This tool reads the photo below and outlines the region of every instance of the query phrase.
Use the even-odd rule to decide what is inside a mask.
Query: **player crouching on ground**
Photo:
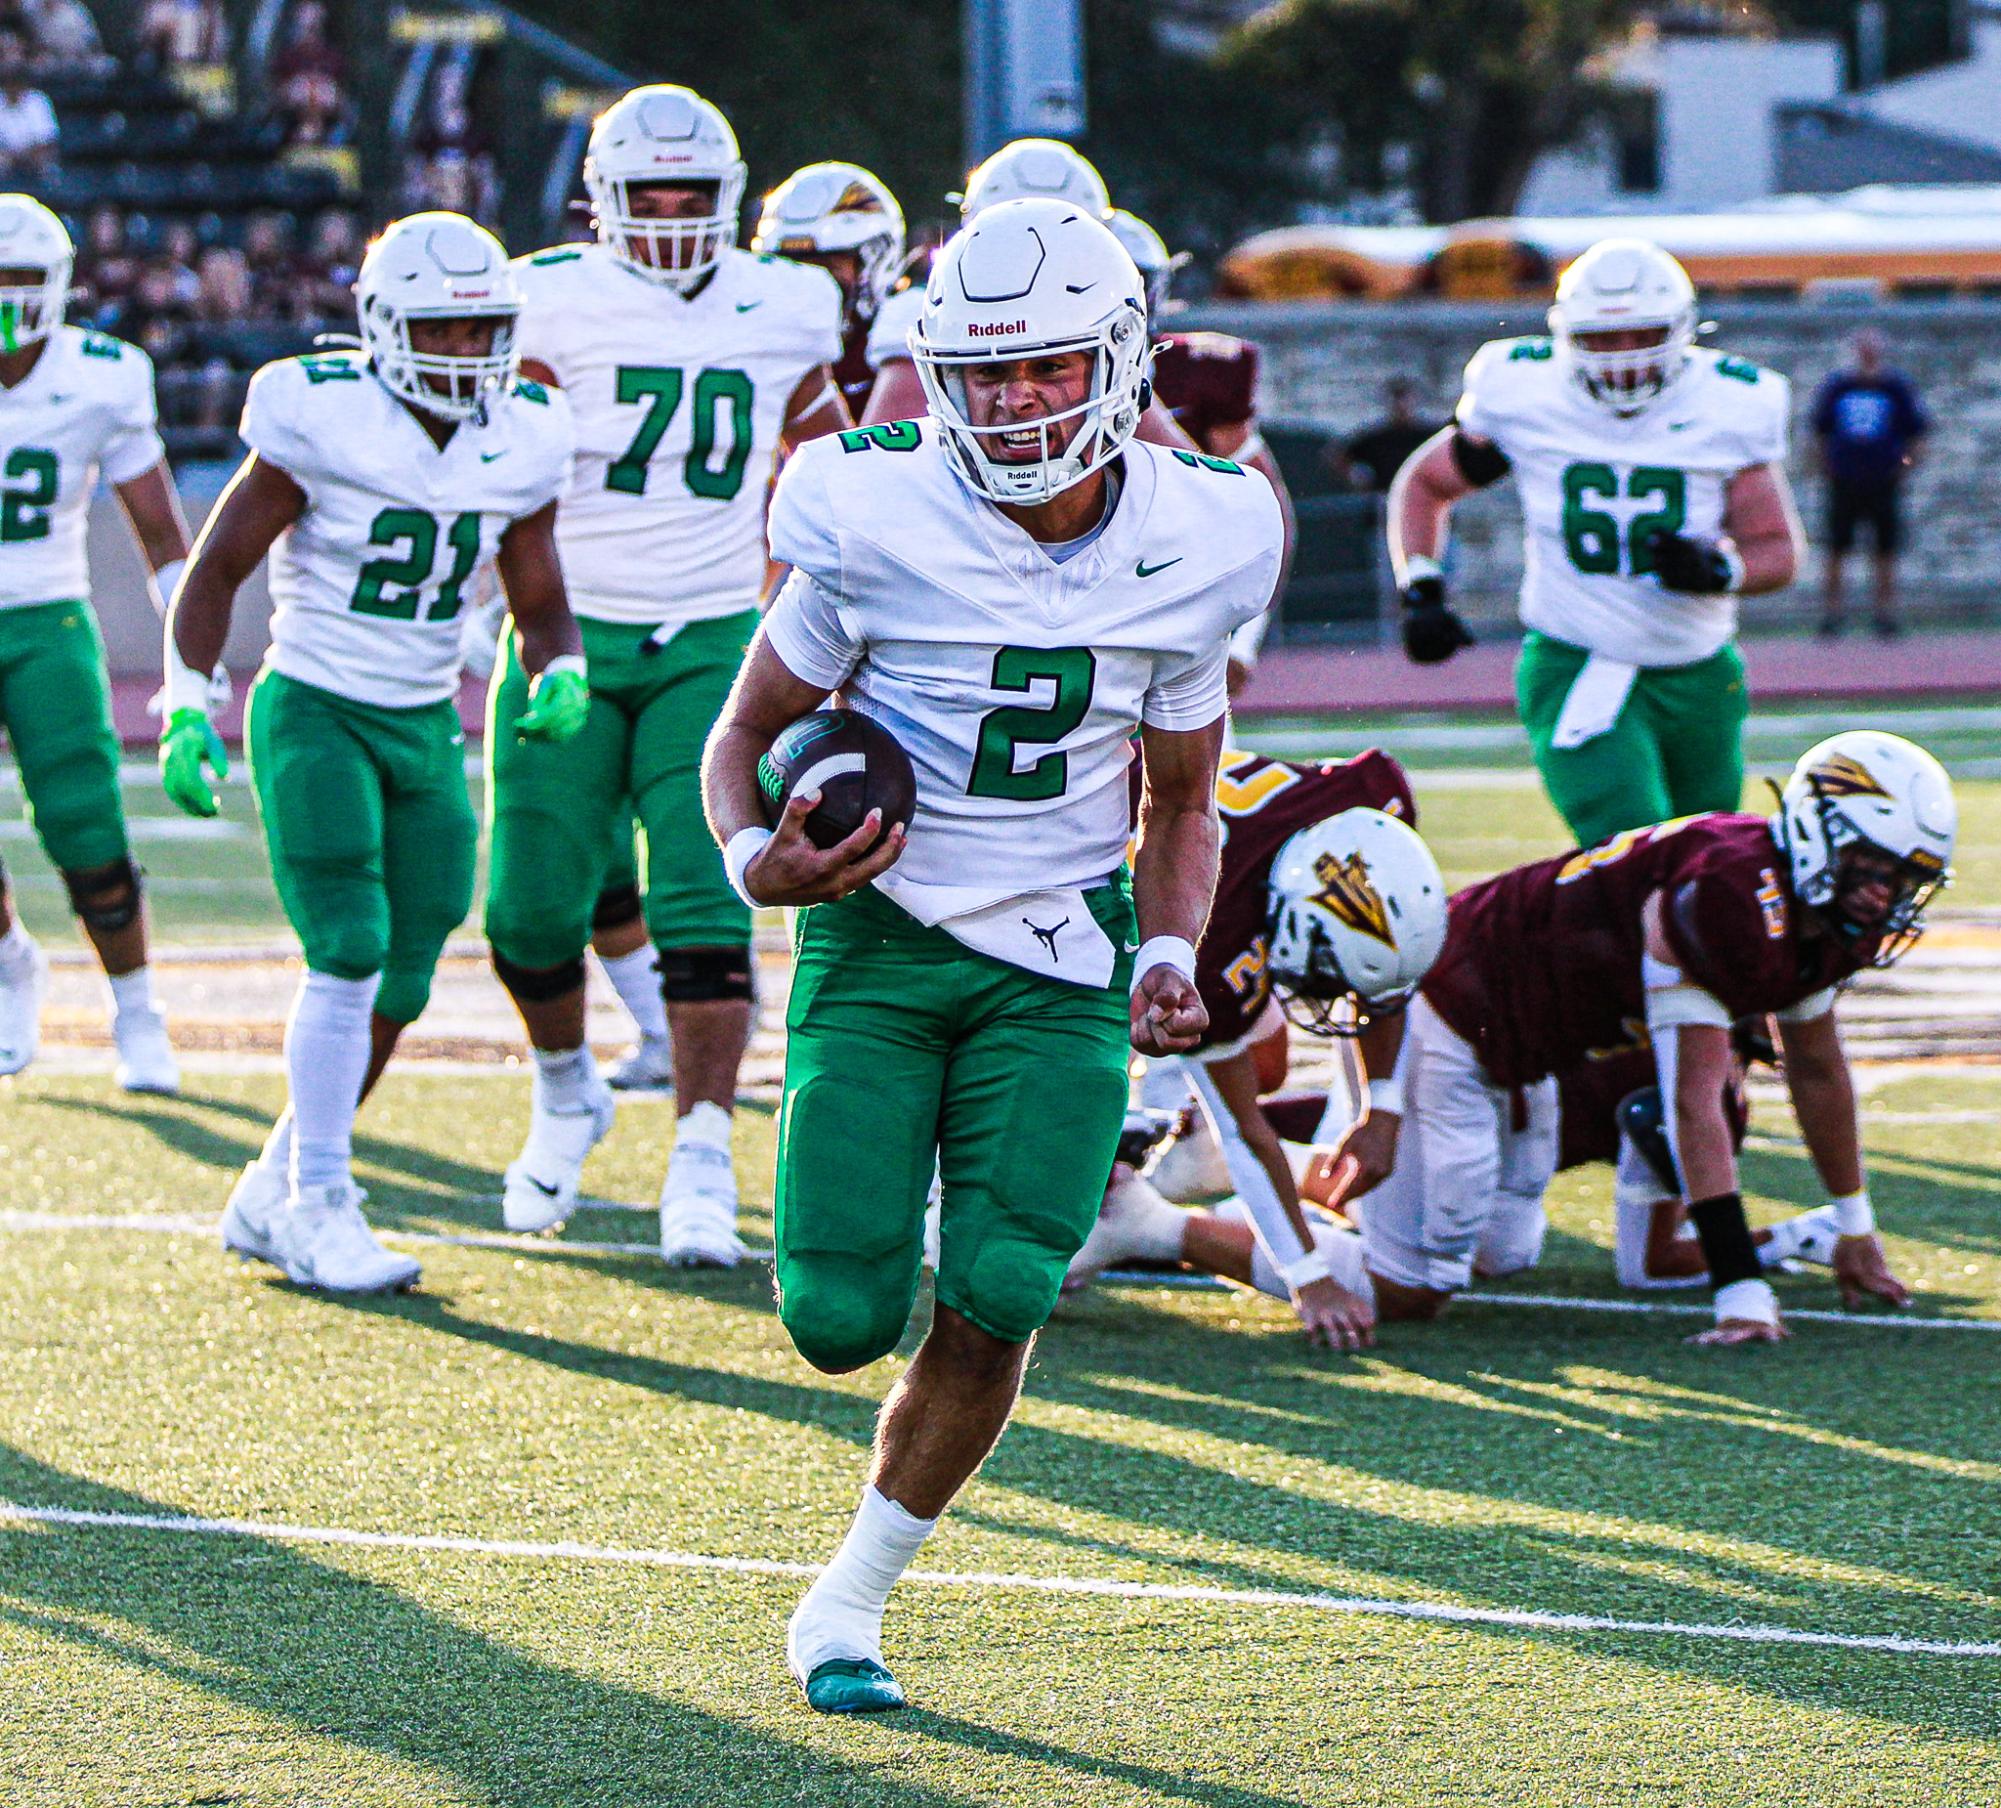
[[[1267,1291],[1291,1300],[1311,1340],[1350,1350],[1370,1344],[1376,1315],[1355,1240],[1315,1237],[1279,1136],[1259,1102],[1253,1028],[1274,989],[1292,1022],[1313,1034],[1357,1033],[1368,1082],[1369,1113],[1347,1136],[1337,1158],[1344,1190],[1377,1184],[1395,1166],[1402,1109],[1400,1066],[1405,1005],[1445,941],[1446,892],[1435,860],[1407,821],[1414,807],[1397,763],[1373,751],[1353,761],[1308,768],[1241,756],[1218,788],[1226,834],[1217,899],[1198,954],[1197,979],[1210,1022],[1203,1042],[1183,1063],[1259,1243],[1260,1265],[1254,1276],[1232,1226],[1227,1236],[1211,1236],[1210,1214],[1191,1214],[1168,1203],[1143,1180],[1121,1175],[1107,1192],[1098,1223],[1068,1272],[1074,1284],[1122,1260],[1180,1261],[1249,1282],[1269,1277]]]
[[[1886,1265],[1866,1193],[1853,1086],[1833,1014],[1837,989],[1864,969],[1893,962],[1919,934],[1922,909],[1946,878],[1957,812],[1947,775],[1923,749],[1881,731],[1847,731],[1809,750],[1790,777],[1774,818],[1722,813],[1670,821],[1499,875],[1454,896],[1446,947],[1411,1010],[1407,1116],[1396,1170],[1361,1209],[1368,1264],[1383,1317],[1432,1317],[1469,1281],[1483,1243],[1531,1203],[1535,1222],[1559,1135],[1556,1075],[1645,1034],[1655,1053],[1673,1157],[1715,1296],[1717,1326],[1699,1340],[1727,1345],[1785,1336],[1740,1199],[1726,1097],[1734,1019],[1776,1017],[1787,1083],[1809,1152],[1842,1232],[1828,1256],[1845,1296],[1906,1297]]]
[[[787,1659],[814,1709],[848,1713],[901,1706],[903,1695],[881,1662],[881,1617],[889,1589],[1006,1425],[1031,1345],[1093,1220],[1124,1124],[1129,1050],[1171,1055],[1205,1030],[1193,952],[1217,877],[1215,786],[1225,713],[1227,636],[1268,603],[1280,561],[1282,529],[1270,489],[1255,476],[1135,442],[1148,356],[1139,272],[1101,223],[1068,202],[1022,199],[986,210],[940,254],[911,346],[932,404],[929,422],[855,431],[799,448],[779,480],[770,517],[772,553],[794,567],[760,632],[706,756],[709,817],[736,883],[757,906],[805,906],[798,921],[774,1203],[781,1317],[801,1354],[824,1372],[853,1371],[891,1352],[904,1335],[920,1277],[924,1207],[935,1165],[943,1180],[936,1307],[928,1335],[882,1410],[869,1483],[847,1539],[791,1618]],[[892,731],[914,762],[918,800],[906,843],[872,815],[850,839],[822,853],[801,832],[814,795],[792,798],[775,833],[765,828],[757,764],[782,729],[833,692]],[[1146,779],[1138,851],[1128,883],[1129,765],[1136,730]]]
[[[438,953],[471,908],[477,835],[458,711],[460,608],[484,569],[498,562],[530,683],[522,712],[494,718],[491,733],[560,742],[580,731],[588,704],[584,664],[557,557],[553,516],[573,461],[570,413],[563,397],[517,378],[514,332],[521,301],[500,242],[460,215],[425,212],[392,224],[371,244],[355,286],[364,348],[276,361],[252,378],[240,433],[251,451],[205,526],[173,610],[166,647],[168,718],[162,744],[163,787],[190,814],[216,813],[203,765],[226,772],[226,755],[205,710],[205,692],[240,586],[269,552],[273,642],[247,708],[246,743],[276,888],[307,965],[285,1032],[289,1105],[233,1193],[221,1229],[226,1248],[279,1265],[292,1280],[346,1293],[409,1286],[419,1265],[380,1246],[364,1220],[351,1171],[352,1121],[406,1026],[424,1010]]]

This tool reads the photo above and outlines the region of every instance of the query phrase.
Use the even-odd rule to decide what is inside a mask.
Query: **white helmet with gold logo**
[[[1442,873],[1428,847],[1408,824],[1380,810],[1356,806],[1297,832],[1284,843],[1272,862],[1268,884],[1269,978],[1289,1019],[1314,1034],[1351,1032],[1373,1016],[1395,1011],[1405,1004],[1436,960],[1446,939],[1447,895]],[[1335,1008],[1352,999],[1353,1017],[1337,1016]]]

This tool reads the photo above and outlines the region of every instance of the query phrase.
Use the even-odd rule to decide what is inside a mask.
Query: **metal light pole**
[[[965,154],[969,169],[1009,140],[1022,136],[1077,137],[1085,128],[1085,99],[1082,0],[963,0]]]

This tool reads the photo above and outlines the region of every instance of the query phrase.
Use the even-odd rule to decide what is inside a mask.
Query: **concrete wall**
[[[1822,491],[1806,421],[1815,386],[1841,360],[1846,340],[1865,319],[1887,331],[1894,361],[1914,380],[1933,415],[1936,429],[1907,495],[1911,545],[1906,564],[1906,600],[1914,615],[2001,622],[2001,304],[1971,302],[1854,307],[1742,304],[1716,308],[1714,342],[1792,377],[1796,418],[1791,472],[1812,541],[1821,538]],[[1264,349],[1262,408],[1270,419],[1300,420],[1347,435],[1377,417],[1384,383],[1393,375],[1410,377],[1440,419],[1451,413],[1466,359],[1485,338],[1543,330],[1539,307],[1499,313],[1490,305],[1426,303],[1400,306],[1293,304],[1205,306],[1186,320],[1256,339]],[[1456,584],[1473,614],[1495,623],[1510,617],[1520,569],[1519,518],[1510,483],[1464,504],[1456,515]],[[1792,592],[1746,604],[1746,624],[1785,622],[1814,612],[1818,554]]]

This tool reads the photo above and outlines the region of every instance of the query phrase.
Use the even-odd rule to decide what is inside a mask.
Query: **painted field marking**
[[[911,1570],[901,1580],[918,1586],[1276,1609],[1537,1631],[1601,1632],[1772,1645],[1799,1645],[1936,1657],[2001,1658],[2001,1642],[1819,1632],[1770,1625],[1636,1620],[1605,1616],[1285,1591],[1013,1573]],[[0,1501],[0,1523],[259,1540],[281,1543],[503,1557],[517,1560],[598,1563],[809,1580],[823,1573],[819,1565],[768,1559],[592,1545],[579,1542],[486,1539],[438,1534],[391,1533],[222,1518],[92,1511]]]

